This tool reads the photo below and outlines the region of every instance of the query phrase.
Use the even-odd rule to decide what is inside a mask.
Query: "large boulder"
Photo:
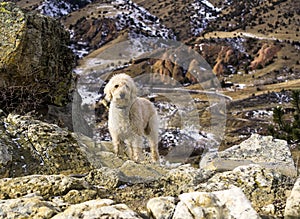
[[[87,158],[86,151],[82,150],[83,145],[67,130],[61,128],[54,124],[51,124],[36,120],[29,116],[22,116],[10,114],[7,117],[0,119],[0,177],[13,177],[34,174],[51,174],[68,173],[72,174],[85,173],[91,170],[92,165]]]
[[[229,148],[223,151],[210,153],[205,156],[200,163],[200,167],[207,170],[212,170],[221,172],[224,171],[232,170],[237,167],[240,166],[252,164],[258,164],[262,166],[270,169],[274,169],[281,172],[283,174],[289,176],[297,176],[297,171],[288,145],[285,140],[275,139],[271,136],[261,136],[257,134],[253,134],[251,137],[244,141],[240,144]]]
[[[148,211],[151,216],[156,219],[165,219],[169,218],[178,219],[185,218],[185,219],[208,218],[237,218],[242,219],[251,218],[260,218],[256,211],[252,208],[251,204],[247,198],[244,194],[241,189],[237,188],[233,188],[228,190],[212,192],[198,192],[186,193],[179,195],[179,202],[176,206],[175,202],[175,198],[171,197],[166,197],[154,198],[150,200],[147,204]]]
[[[38,196],[34,194],[31,194],[20,198],[4,200],[0,200],[0,207],[1,211],[0,214],[0,218],[50,218],[56,214],[58,214],[60,210],[58,206],[56,204],[49,201],[44,200],[41,196]]]
[[[256,219],[260,218],[256,211],[252,208],[251,204],[247,198],[242,191],[238,188],[233,188],[229,190],[212,192],[213,193],[201,192],[187,193],[179,196],[180,201],[177,206],[174,213],[173,219],[177,219],[184,218],[188,219],[205,218],[237,218],[242,219],[251,218]]]
[[[285,176],[278,171],[270,169],[268,169],[256,164],[251,164],[246,166],[240,166],[231,171],[216,174],[204,183],[198,185],[197,191],[217,191],[229,189],[236,187],[241,188],[244,193],[251,203],[253,207],[260,215],[282,217],[284,212],[287,196],[287,191],[291,190],[295,178]]]
[[[6,178],[0,179],[0,200],[9,199],[14,199],[26,196],[34,193],[39,195],[46,199],[51,199],[55,197],[62,196],[66,195],[69,191],[74,190],[82,191],[83,190],[89,189],[89,184],[82,180],[62,175],[32,175],[28,176],[13,178]]]
[[[1,30],[0,37],[0,92],[1,96],[0,105],[2,109],[11,110],[21,110],[25,111],[37,108],[41,104],[48,104],[63,105],[70,99],[69,94],[73,79],[72,70],[74,66],[75,60],[73,53],[69,47],[69,34],[62,26],[59,22],[51,18],[32,12],[27,13],[20,9],[14,4],[10,2],[0,2],[0,12],[1,10],[0,23]]]

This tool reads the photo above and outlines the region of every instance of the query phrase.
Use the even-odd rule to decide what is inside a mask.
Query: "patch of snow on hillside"
[[[244,38],[240,37],[237,37],[233,38],[227,38],[226,41],[229,42],[230,45],[236,50],[242,53],[246,53],[246,49],[244,45],[244,44],[246,40]]]
[[[160,23],[160,20],[145,9],[139,6],[131,1],[127,0],[117,0],[111,3],[118,11],[116,15],[117,21],[117,26],[120,30],[125,28],[129,26],[133,31],[147,35],[153,37],[160,37],[164,39],[175,39],[175,36],[173,32]]]
[[[222,9],[221,8],[217,8],[211,4],[208,0],[202,0],[202,3],[214,10],[217,11],[221,11]]]
[[[72,12],[92,2],[93,0],[70,1],[69,1],[49,0],[44,0],[44,2],[38,7],[38,11],[44,15],[56,18],[61,17],[67,15]]]
[[[252,38],[262,40],[272,40],[276,41],[274,40],[279,40],[280,42],[280,40],[274,37],[270,37],[264,36],[258,34],[254,34],[245,32],[242,32],[243,36],[250,38]]]
[[[190,9],[195,13],[190,17],[192,29],[191,28],[192,34],[196,36],[200,34],[208,25],[210,21],[214,20],[222,9],[214,7],[208,0],[196,0],[191,4]]]
[[[60,1],[56,0],[56,1],[45,0],[39,7],[38,10],[43,14],[47,16],[54,17],[60,17],[68,14],[74,10],[73,8],[72,10],[71,4],[67,3],[68,2]]]
[[[273,116],[273,111],[271,110],[256,110],[252,111],[248,112],[247,111],[246,116],[253,118],[259,119],[264,118],[270,118],[270,120]]]

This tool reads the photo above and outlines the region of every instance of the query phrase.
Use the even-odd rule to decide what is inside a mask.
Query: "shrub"
[[[286,109],[285,109],[280,106],[274,108],[273,113],[273,119],[274,125],[269,127],[269,131],[271,135],[277,138],[283,139],[287,141],[288,143],[293,144],[299,144],[300,142],[300,90],[294,90],[296,91],[292,91],[292,101],[291,99],[292,108],[290,112]]]

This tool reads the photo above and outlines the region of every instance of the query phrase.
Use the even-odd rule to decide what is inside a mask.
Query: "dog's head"
[[[127,106],[136,98],[137,94],[137,89],[135,84],[133,80],[129,75],[122,73],[123,74],[118,74],[113,76],[105,87],[104,90],[105,96],[105,100],[108,102],[112,102],[117,105],[116,106],[121,108]]]

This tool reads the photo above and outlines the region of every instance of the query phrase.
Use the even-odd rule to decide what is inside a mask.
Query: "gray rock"
[[[85,178],[85,180],[91,184],[96,186],[98,187],[102,187],[100,186],[110,189],[115,188],[119,186],[122,183],[121,178],[125,178],[120,176],[122,175],[122,174],[120,170],[116,169],[112,169],[105,167],[101,167],[103,168],[92,170]]]
[[[98,169],[102,167],[108,167],[113,169],[121,167],[125,161],[117,156],[117,155],[111,152],[112,150],[112,146],[111,142],[103,142],[97,143],[92,139],[84,135],[75,133],[72,133],[72,136],[76,139],[80,146],[81,151],[85,154],[87,158],[94,168]]]
[[[250,201],[253,207],[259,214],[266,215],[272,215],[278,217],[282,217],[285,206],[286,196],[286,191],[291,189],[291,183],[295,179],[284,176],[282,173],[269,169],[267,169],[259,165],[252,164],[247,166],[241,166],[236,168],[232,171],[222,172],[224,173],[218,173],[211,178],[206,182],[199,185],[197,191],[216,191],[228,189],[235,187],[235,186],[241,188],[244,193]],[[273,215],[269,210],[271,205],[275,205],[275,211]]]
[[[124,164],[124,160],[120,158],[115,154],[111,152],[101,151],[96,154],[97,158],[97,162],[98,162],[104,167],[115,168],[119,168]]]
[[[70,206],[70,207],[65,210],[65,211],[54,216],[53,219],[60,219],[70,218],[74,219],[79,218],[87,219],[94,218],[116,218],[137,219],[141,219],[141,217],[136,213],[129,208],[124,204],[115,204],[114,206],[114,201],[113,201],[109,199],[100,199],[96,200],[93,200]]]
[[[250,138],[244,141],[240,144],[227,149],[223,151],[208,154],[204,157],[200,163],[200,168],[209,170],[222,171],[232,170],[237,167],[240,166],[252,164],[258,164],[267,168],[274,169],[288,176],[296,176],[297,173],[292,156],[287,143],[285,140],[274,139],[272,136],[261,136],[257,134],[253,134]]]
[[[175,213],[174,211],[173,219],[186,218],[194,218],[192,219],[201,218],[235,218],[237,219],[260,218],[256,211],[252,208],[251,204],[244,194],[241,189],[237,188],[233,188],[228,190],[214,192],[210,193],[204,192],[200,192],[186,193],[179,196],[180,201],[176,208]]]
[[[9,174],[8,168],[11,164],[12,166],[13,157],[13,153],[14,142],[6,132],[4,126],[2,126],[5,116],[2,110],[0,108],[0,179],[1,177],[2,176],[7,177]]]
[[[125,175],[127,182],[133,183],[148,182],[157,180],[163,176],[163,174],[165,174],[169,171],[163,170],[164,169],[157,166],[149,164],[140,164],[133,162],[135,161],[128,160],[118,169]]]
[[[155,219],[170,219],[173,214],[176,206],[175,203],[175,198],[173,197],[160,197],[156,198],[153,198],[148,201],[147,205],[147,209],[151,217],[152,217]]]
[[[161,178],[161,181],[165,182],[165,191],[168,196],[178,196],[179,194],[194,191],[196,186],[200,184],[199,183],[203,182],[209,178],[213,175],[213,171],[207,171],[199,169],[194,168],[189,165],[183,165],[173,169],[172,169],[166,174]]]
[[[290,195],[287,200],[286,204],[285,213],[284,211],[284,216],[286,219],[293,218],[300,218],[300,178],[298,178],[294,186]]]

